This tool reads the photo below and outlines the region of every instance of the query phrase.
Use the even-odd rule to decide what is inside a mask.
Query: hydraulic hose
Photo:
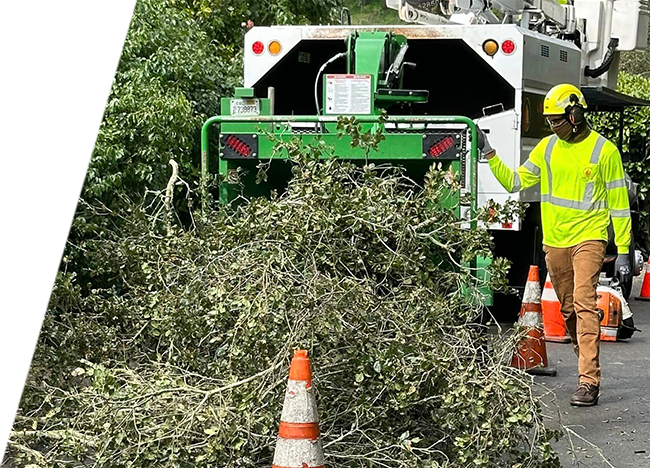
[[[614,56],[615,50],[619,43],[619,38],[611,38],[609,43],[607,52],[600,66],[594,69],[592,69],[587,65],[584,70],[584,75],[591,78],[596,78],[602,75],[608,71],[612,64]]]
[[[321,75],[324,71],[326,67],[337,59],[345,57],[348,53],[343,52],[337,54],[331,58],[321,66],[316,76],[314,87],[314,96],[316,108],[316,115],[320,115],[320,107],[318,99],[318,91],[319,79]]]

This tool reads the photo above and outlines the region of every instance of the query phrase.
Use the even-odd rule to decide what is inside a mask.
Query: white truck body
[[[506,81],[514,90],[514,107],[507,106],[495,99],[492,109],[485,109],[487,116],[478,116],[479,126],[489,134],[492,145],[498,149],[500,157],[511,167],[516,167],[527,159],[529,153],[541,138],[527,136],[527,128],[539,108],[535,108],[548,90],[557,83],[566,82],[580,84],[581,51],[573,43],[551,37],[513,25],[477,25],[467,26],[450,24],[433,26],[417,25],[375,26],[317,26],[255,27],[246,34],[244,58],[244,86],[253,88],[286,57],[304,41],[320,41],[345,40],[353,30],[389,31],[406,36],[410,43],[427,40],[460,39],[476,54],[476,59],[484,62]],[[491,173],[486,161],[479,163],[479,207],[491,199],[501,204],[509,199],[531,202],[540,201],[539,190],[533,189],[520,193],[510,194],[505,191]],[[506,54],[500,51],[494,56],[487,55],[483,50],[483,42],[491,38],[500,44],[508,40],[515,43],[514,53]],[[277,40],[282,46],[281,52],[275,56],[268,53],[257,54],[253,52],[253,44],[260,42],[267,44]],[[520,230],[521,224],[517,218],[511,225],[492,225],[493,229]],[[454,66],[454,57],[444,57],[445,66]],[[462,90],[453,89],[453,82],[447,91],[462,94]],[[480,86],[481,76],[475,76],[476,86]],[[278,96],[278,99],[291,100],[292,96]],[[435,94],[429,100],[435,100]]]
[[[550,129],[540,117],[542,98],[550,88],[559,83],[616,89],[620,50],[643,50],[647,45],[649,12],[647,0],[575,0],[563,6],[553,0],[444,0],[426,3],[422,0],[386,0],[387,6],[398,11],[401,20],[421,24],[385,26],[315,26],[255,27],[245,35],[244,86],[256,87],[284,60],[303,44],[315,41],[344,41],[354,30],[387,31],[403,35],[413,44],[423,41],[451,39],[461,40],[476,54],[471,59],[484,62],[514,89],[514,98],[506,106],[498,97],[480,114],[464,114],[476,119],[505,163],[514,168],[526,161],[531,150]],[[495,179],[485,161],[481,161],[479,169],[479,207],[491,199],[501,204],[509,199],[531,202],[540,201],[539,189],[535,188],[516,194],[508,194]],[[610,41],[613,37],[618,39],[618,46],[610,52],[612,63],[607,71],[595,77],[586,75],[585,68],[596,69],[606,60]],[[506,40],[514,43],[514,51],[505,54],[502,47],[493,57],[484,52],[483,45],[490,38],[503,45]],[[436,4],[450,15],[446,17],[426,12],[416,7],[427,3]],[[456,66],[457,57],[450,55],[430,58],[442,61],[441,69]],[[521,230],[521,220],[515,219],[512,224],[489,226],[496,230]],[[268,46],[274,40],[281,45],[280,52],[274,55],[268,52]],[[462,97],[464,89],[455,88],[451,82],[447,89],[436,91],[454,93]],[[480,87],[483,76],[476,74],[472,86]],[[505,16],[500,20],[487,6],[500,10]],[[305,100],[311,97],[296,95],[277,98]],[[253,45],[265,45],[263,53],[255,53]],[[566,40],[566,33],[573,34],[579,40]],[[430,100],[436,99],[435,93],[431,92]],[[545,33],[532,31],[533,27]]]

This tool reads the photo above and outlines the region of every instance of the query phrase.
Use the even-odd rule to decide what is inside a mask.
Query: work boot
[[[591,384],[585,382],[581,382],[578,387],[576,391],[570,400],[570,404],[574,406],[592,406],[598,404],[599,392],[599,386]]]

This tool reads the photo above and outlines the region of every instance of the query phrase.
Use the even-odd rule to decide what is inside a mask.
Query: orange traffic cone
[[[544,335],[544,329],[541,306],[541,287],[539,279],[539,267],[531,266],[529,272],[519,317],[518,324],[526,329],[526,334],[517,345],[512,357],[511,366],[525,370],[531,374],[550,375],[556,375],[556,369],[549,368]]]
[[[563,316],[561,312],[561,304],[551,282],[550,275],[547,274],[542,295],[542,311],[545,336],[546,341],[565,343],[571,342],[571,339],[567,332]]]
[[[311,377],[310,361],[305,350],[296,350],[290,366],[288,384],[282,412],[278,438],[273,461],[273,468],[324,468],[324,456],[320,438],[319,421],[316,402]]]
[[[647,266],[644,273],[644,277],[641,291],[639,296],[635,298],[637,300],[650,301],[650,257]]]

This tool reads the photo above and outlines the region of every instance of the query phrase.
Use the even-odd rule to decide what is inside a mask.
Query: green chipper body
[[[428,91],[402,89],[403,75],[412,64],[403,62],[408,45],[405,37],[387,32],[352,32],[347,40],[347,52],[333,59],[346,61],[346,74],[328,74],[325,68],[317,77],[306,76],[305,80],[315,80],[316,91],[314,105],[317,114],[283,116],[273,114],[274,99],[270,92],[268,97],[257,97],[252,88],[237,88],[234,98],[222,98],[222,115],[212,117],[205,122],[202,133],[202,174],[205,181],[210,173],[218,172],[221,180],[218,197],[221,204],[227,204],[240,194],[249,197],[269,195],[272,190],[282,191],[292,175],[287,153],[278,149],[278,143],[298,137],[305,142],[323,141],[339,159],[364,162],[400,164],[414,181],[422,181],[431,164],[437,164],[459,175],[461,189],[445,198],[446,208],[453,210],[458,218],[466,220],[468,229],[475,226],[474,215],[476,208],[478,151],[476,145],[476,126],[471,119],[461,116],[443,116],[417,115],[417,104],[429,100]],[[359,146],[351,147],[352,137],[336,130],[340,117],[354,117],[361,127],[361,131],[382,132],[385,137],[376,150],[368,152]],[[258,163],[270,160],[274,161],[267,170],[267,181],[256,181]],[[409,107],[412,115],[389,115],[394,106]],[[477,276],[485,275],[485,259],[476,259]],[[467,193],[473,201],[465,205],[461,202]],[[491,291],[485,291],[489,306],[491,302]]]

